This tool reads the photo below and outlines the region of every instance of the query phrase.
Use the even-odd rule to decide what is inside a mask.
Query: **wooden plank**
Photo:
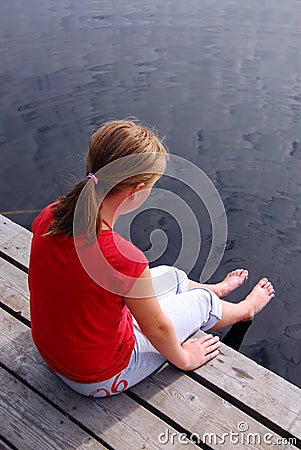
[[[274,449],[282,449],[297,448],[292,445],[280,444],[281,440],[280,436],[247,415],[235,407],[187,376],[182,374],[172,366],[166,366],[159,372],[149,377],[129,390],[147,402],[158,409],[191,433],[213,448],[223,450],[232,450],[234,443],[232,435],[238,432],[239,441],[235,443],[235,449],[244,450],[248,444],[252,444],[252,449],[262,449],[266,436],[273,435]]]
[[[23,241],[27,244],[28,247],[28,242],[30,241],[32,234],[31,232],[26,229],[15,222],[6,217],[2,215],[0,215],[0,238],[1,248],[5,241],[13,239],[17,234],[22,233],[28,238]]]
[[[4,216],[0,215],[0,251],[27,267],[29,263],[29,258],[32,233]]]
[[[7,446],[9,445],[5,443],[1,438],[1,435],[0,437],[0,450],[12,450],[13,447],[11,446]]]
[[[264,417],[301,439],[301,390],[295,386],[241,354],[222,344],[220,356],[201,368],[194,371],[201,379],[211,383],[258,412]],[[25,317],[29,318],[28,299],[29,295],[25,275],[18,269],[5,262],[1,281],[2,286],[1,291],[2,301],[16,311],[22,311]],[[7,281],[7,277],[12,277],[14,282]],[[272,401],[274,407],[270,407]]]
[[[301,439],[301,390],[280,377],[264,368],[248,358],[232,349],[222,345],[222,352],[220,356],[194,372],[200,381],[208,382],[217,387],[236,400],[245,404],[257,411],[265,418],[271,421]],[[22,248],[22,254],[29,252],[30,240],[30,236],[27,231]],[[22,228],[10,221],[15,231],[18,230],[17,235],[21,233]],[[273,403],[273,409],[269,406]],[[9,248],[13,247],[12,242]],[[6,222],[9,219],[4,218]]]
[[[192,433],[196,433],[200,436],[207,432],[214,433],[217,437],[232,430],[237,430],[237,425],[242,422],[247,423],[252,433],[258,432],[261,436],[270,431],[231,405],[201,386],[194,382],[186,376],[182,376],[180,372],[170,367],[165,369],[165,372],[149,378],[149,379],[133,388],[132,391],[170,417],[175,421]],[[149,392],[156,394],[149,400]],[[222,448],[227,448],[225,443]],[[23,297],[24,302],[28,301]],[[237,448],[245,448],[243,447],[237,446]],[[19,271],[15,267],[14,270]],[[283,448],[279,446],[275,448]]]
[[[4,432],[9,442],[18,448],[23,448],[40,450],[84,449],[104,449],[105,447],[98,442],[87,433],[82,430],[65,416],[51,406],[44,400],[11,375],[4,370],[0,368],[1,389],[0,392],[0,428],[2,433]]]
[[[213,384],[244,404],[258,412],[265,418],[269,420],[299,439],[301,439],[301,389],[243,355],[222,344],[220,355],[216,358],[204,366],[194,371],[200,381],[204,380]]]
[[[42,394],[49,400],[53,402],[67,414],[81,423],[101,439],[116,449],[133,450],[133,442],[136,449],[166,449],[166,445],[158,440],[159,434],[167,430],[170,435],[180,436],[178,432],[163,421],[139,405],[133,400],[122,394],[109,398],[91,399],[82,396],[73,391],[45,366],[32,341],[30,329],[25,325],[0,308],[0,361],[7,367],[21,377],[35,389]],[[171,448],[182,449],[183,445],[180,440],[175,438],[175,445]],[[192,443],[188,441],[184,448],[193,449],[197,447]]]
[[[12,309],[17,313],[19,313],[28,320],[30,320],[29,296],[28,287],[28,278],[26,274],[22,271],[8,262],[1,258],[0,259],[0,301]]]

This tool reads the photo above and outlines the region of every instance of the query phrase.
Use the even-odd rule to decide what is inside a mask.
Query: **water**
[[[89,135],[106,119],[135,116],[164,135],[171,153],[185,157],[204,170],[214,183],[222,198],[227,212],[229,233],[226,252],[213,280],[218,280],[235,267],[248,267],[251,279],[231,299],[236,302],[263,275],[269,277],[276,287],[277,297],[255,320],[245,339],[241,352],[301,387],[301,319],[300,315],[301,269],[301,133],[300,129],[301,109],[301,2],[297,0],[255,0],[246,3],[239,0],[136,1],[130,0],[74,2],[70,0],[11,0],[0,4],[0,98],[1,102],[0,145],[1,211],[39,209],[70,188],[70,173],[80,178],[84,175],[84,159]],[[180,235],[168,215],[161,211],[153,211],[150,219],[141,214],[145,228],[136,230],[135,241],[145,250],[149,244],[148,233],[159,226],[173,239],[158,263],[173,263]],[[203,222],[205,254],[211,236],[207,218],[201,206],[196,206],[197,214]],[[35,214],[19,214],[8,216],[29,229]],[[198,205],[192,193],[169,182],[189,204]],[[202,256],[191,273],[195,280],[200,276]]]

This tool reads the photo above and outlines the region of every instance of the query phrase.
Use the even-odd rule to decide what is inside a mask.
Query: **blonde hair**
[[[113,195],[117,190],[133,188],[143,181],[146,186],[156,181],[164,172],[168,155],[165,147],[155,132],[136,122],[127,120],[114,120],[106,123],[97,130],[91,137],[89,143],[89,148],[86,158],[86,176],[90,173],[95,174],[101,171],[101,176],[97,183],[87,176],[82,180],[68,193],[60,198],[58,203],[53,206],[54,219],[45,235],[54,235],[59,233],[69,237],[83,233],[89,236],[99,236],[101,228],[101,208],[104,195]],[[81,194],[85,197],[80,203],[79,220],[77,220],[76,227],[73,231],[73,221],[76,205]],[[131,158],[123,158],[138,154],[140,158],[134,157],[134,168]],[[100,170],[108,166],[108,170]],[[128,159],[130,163],[124,163]]]

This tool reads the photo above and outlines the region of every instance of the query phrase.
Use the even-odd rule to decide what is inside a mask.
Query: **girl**
[[[274,288],[266,278],[261,279],[248,296],[236,305],[220,299],[241,285],[248,275],[247,270],[239,269],[228,274],[225,280],[215,285],[205,285],[189,280],[184,272],[174,267],[160,266],[149,270],[148,262],[140,250],[112,230],[119,215],[137,208],[145,201],[153,185],[164,172],[167,156],[166,148],[154,133],[141,125],[130,121],[119,120],[106,123],[91,137],[86,163],[87,175],[66,195],[46,207],[34,221],[29,271],[30,301],[33,339],[38,350],[46,363],[62,380],[79,393],[89,396],[107,396],[121,392],[142,380],[168,360],[179,368],[186,371],[195,369],[218,355],[220,344],[219,339],[210,334],[197,339],[188,339],[197,329],[208,330],[219,329],[241,321],[248,321],[274,297]]]

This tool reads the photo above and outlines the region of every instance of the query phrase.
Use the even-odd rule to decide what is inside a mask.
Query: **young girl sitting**
[[[223,281],[214,285],[205,285],[189,280],[184,272],[174,267],[160,266],[150,269],[143,252],[112,230],[119,215],[137,209],[146,199],[152,187],[165,170],[167,155],[165,147],[154,133],[141,125],[130,121],[121,120],[106,123],[91,137],[86,163],[87,175],[66,195],[46,207],[34,221],[29,270],[30,301],[33,339],[38,350],[46,363],[62,380],[79,393],[89,396],[107,396],[121,392],[144,379],[168,360],[179,368],[186,371],[195,369],[218,355],[220,344],[218,337],[209,334],[197,339],[188,339],[198,328],[205,331],[223,328],[238,322],[249,320],[274,297],[274,288],[266,278],[261,279],[248,296],[236,305],[220,299],[242,284],[249,274],[241,268],[230,273]]]

